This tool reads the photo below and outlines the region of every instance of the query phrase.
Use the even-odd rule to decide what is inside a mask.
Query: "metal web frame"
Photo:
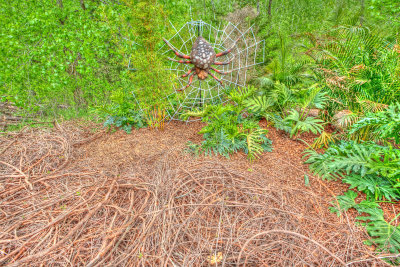
[[[224,82],[224,88],[210,76],[205,80],[202,81],[196,78],[191,85],[185,90],[181,92],[176,91],[188,85],[188,77],[182,78],[181,75],[185,73],[194,66],[191,64],[183,64],[171,61],[167,70],[175,73],[177,78],[173,84],[174,88],[174,92],[167,96],[166,99],[172,108],[166,113],[170,120],[181,120],[180,115],[189,110],[209,104],[219,104],[225,101],[226,88],[233,89],[246,86],[247,72],[250,68],[263,63],[265,56],[265,40],[258,41],[253,30],[253,25],[243,32],[235,25],[230,22],[223,24],[221,23],[216,27],[201,20],[186,22],[179,30],[170,22],[176,33],[168,40],[179,52],[184,54],[189,55],[193,44],[199,35],[203,36],[211,45],[216,53],[224,51],[228,48],[232,47],[235,41],[239,39],[232,52],[225,56],[218,58],[218,61],[230,61],[233,56],[233,61],[229,65],[217,66],[215,67],[224,72],[231,72],[226,75],[215,74]],[[158,52],[164,57],[173,57],[174,54],[165,43]],[[175,94],[182,94],[181,99],[177,102]],[[200,120],[191,118],[186,121],[191,121]]]

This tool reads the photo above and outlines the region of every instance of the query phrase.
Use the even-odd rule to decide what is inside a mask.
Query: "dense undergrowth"
[[[400,4],[393,0],[329,0],[297,1],[293,0],[239,1],[218,0],[196,1],[138,1],[132,0],[108,1],[16,1],[0,2],[0,61],[2,65],[0,76],[0,102],[7,102],[19,108],[15,115],[31,118],[50,118],[87,116],[104,120],[106,126],[120,127],[128,132],[141,127],[163,128],[168,106],[164,97],[172,92],[174,79],[166,70],[166,59],[157,52],[162,45],[162,38],[175,32],[171,25],[181,25],[192,18],[217,23],[232,18],[247,26],[254,23],[259,38],[266,40],[266,62],[259,67],[249,87],[227,91],[225,104],[207,105],[185,113],[184,119],[193,116],[200,117],[207,124],[200,132],[205,140],[200,144],[189,143],[188,150],[196,154],[221,154],[227,156],[238,151],[246,152],[251,161],[272,147],[265,130],[259,126],[260,119],[266,119],[269,124],[287,133],[290,138],[298,139],[306,132],[315,134],[315,141],[305,153],[306,161],[314,173],[325,179],[340,180],[350,188],[333,203],[332,211],[339,215],[350,208],[360,213],[358,219],[371,236],[370,243],[383,252],[400,253],[400,229],[396,217],[387,222],[380,204],[386,202],[397,203],[400,197],[400,46],[398,38]],[[390,263],[399,264],[398,260],[391,259]],[[248,10],[238,15],[237,10]],[[168,99],[173,104],[176,99]]]

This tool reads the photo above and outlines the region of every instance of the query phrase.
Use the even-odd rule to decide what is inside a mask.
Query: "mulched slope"
[[[357,266],[386,265],[374,259],[373,252],[361,243],[367,236],[363,229],[354,225],[354,214],[345,214],[341,219],[329,213],[328,208],[335,194],[341,194],[347,188],[339,183],[325,184],[307,172],[307,168],[302,162],[301,153],[305,147],[303,143],[291,140],[275,129],[270,128],[268,136],[273,142],[274,152],[266,153],[250,165],[244,153],[235,154],[229,159],[222,157],[194,157],[183,152],[187,141],[201,143],[201,136],[196,133],[203,127],[201,123],[172,122],[162,131],[146,129],[135,130],[131,135],[121,131],[106,133],[96,124],[68,122],[51,129],[25,129],[18,133],[10,133],[0,137],[0,265],[21,266],[61,265],[116,266],[204,266],[217,264],[227,266],[276,266],[309,265],[332,266],[349,264]],[[305,173],[310,177],[310,186],[304,184]]]

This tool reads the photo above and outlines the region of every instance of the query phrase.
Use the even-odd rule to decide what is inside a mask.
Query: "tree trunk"
[[[80,5],[83,10],[87,10],[86,9],[85,5],[84,0],[80,0]]]
[[[214,16],[213,14],[214,18],[215,19],[216,19],[215,14],[216,12],[215,7],[214,0],[211,0],[212,5],[213,9]]]
[[[63,10],[63,4],[62,0],[57,0],[57,4],[61,10],[62,8]]]
[[[268,7],[268,16],[271,17],[272,2],[272,0],[269,0]]]
[[[360,21],[360,25],[363,26],[364,20],[365,3],[365,0],[361,0],[361,8]]]

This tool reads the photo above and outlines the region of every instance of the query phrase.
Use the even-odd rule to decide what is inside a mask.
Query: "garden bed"
[[[25,128],[18,132],[5,133],[0,138],[0,265],[15,266],[219,266],[293,266],[302,265],[336,266],[345,265],[356,266],[387,265],[377,258],[377,254],[362,242],[369,238],[364,229],[354,224],[356,213],[348,212],[339,217],[330,213],[328,209],[335,196],[347,190],[346,186],[339,183],[326,183],[308,173],[301,154],[305,147],[304,143],[292,140],[271,127],[268,136],[273,141],[273,151],[264,154],[251,164],[244,153],[237,153],[229,159],[222,157],[195,157],[184,152],[188,141],[201,143],[201,136],[197,134],[203,124],[175,122],[167,124],[164,131],[146,129],[134,130],[131,135],[121,131],[112,133],[105,131],[99,125],[76,121],[61,124],[55,123],[55,128],[39,129]]]

